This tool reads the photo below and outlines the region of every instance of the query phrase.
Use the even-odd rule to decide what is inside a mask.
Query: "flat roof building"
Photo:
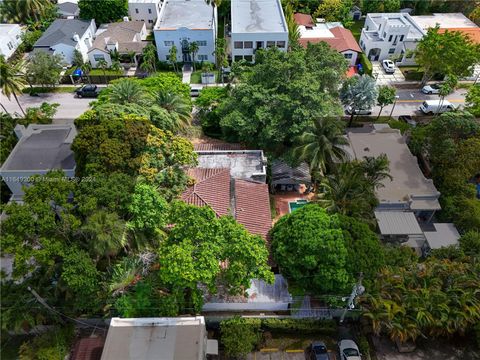
[[[215,62],[214,54],[217,31],[217,12],[216,8],[209,5],[203,0],[166,0],[163,5],[156,23],[154,27],[154,33],[158,54],[160,61],[169,61],[169,51],[174,44],[177,49],[177,61],[189,63],[193,61],[202,61]],[[195,59],[193,59],[188,46],[193,42],[197,42],[199,49]]]
[[[153,28],[159,16],[161,10],[162,2],[161,0],[128,0],[128,11],[130,18],[134,21],[142,21],[146,23],[146,27],[149,29]]]
[[[288,29],[280,0],[232,0],[231,5],[231,40],[232,60],[236,61],[244,59],[251,62],[254,61],[255,50],[272,47],[276,47],[285,52],[288,47]]]
[[[198,316],[196,317],[161,318],[112,318],[103,350],[101,360],[116,360],[120,359],[127,360],[205,360],[207,354],[218,354],[218,344],[216,340],[208,340],[204,317]]]
[[[430,15],[420,15],[411,17],[416,24],[425,31],[428,31],[429,28],[433,28],[437,26],[442,29],[461,28],[477,28],[478,26],[464,15],[465,14],[459,13],[434,13]]]
[[[26,128],[22,125],[15,126],[15,132],[19,140],[18,142],[0,169],[0,174],[12,192],[14,198],[23,196],[22,186],[30,184],[28,179],[34,175],[43,175],[52,170],[59,169],[64,171],[67,177],[74,177],[76,165],[71,145],[76,134],[76,129],[74,125],[45,125],[31,124]]]

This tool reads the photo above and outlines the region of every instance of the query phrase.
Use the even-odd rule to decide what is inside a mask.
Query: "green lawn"
[[[200,84],[201,82],[201,75],[202,71],[194,71],[196,72],[192,72],[191,77],[190,83],[195,84]]]
[[[360,21],[355,21],[349,29],[351,30],[353,35],[357,41],[358,42],[360,38],[362,29],[364,25],[365,20],[358,20]]]
[[[98,76],[96,75],[102,76],[104,75],[104,71],[101,69],[92,69],[89,74],[89,75],[94,76]],[[124,74],[123,71],[115,71],[108,69],[105,70],[105,75],[122,75]]]

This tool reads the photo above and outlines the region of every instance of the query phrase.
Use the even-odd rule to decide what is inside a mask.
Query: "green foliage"
[[[39,84],[43,87],[50,86],[55,86],[58,84],[63,64],[63,57],[58,54],[54,55],[41,51],[36,53],[30,58],[26,71],[26,77],[30,84]]]
[[[88,253],[75,247],[71,247],[66,252],[63,261],[61,278],[66,284],[75,294],[89,297],[93,295],[98,288],[99,273],[96,268]]]
[[[57,103],[50,103],[44,102],[38,107],[31,107],[27,108],[25,119],[20,122],[31,124],[51,124],[53,118],[57,111],[57,108],[61,105]]]
[[[398,12],[400,9],[400,0],[387,0],[383,1],[371,0],[362,0],[362,10],[364,14],[369,13]]]
[[[44,31],[56,16],[56,6],[49,0],[17,0],[15,1],[2,1],[0,4],[0,18],[2,23],[15,23],[28,24],[30,29],[40,28]]]
[[[470,75],[472,70],[472,66],[480,60],[480,45],[473,43],[470,38],[458,31],[447,31],[440,33],[438,27],[428,29],[427,35],[422,38],[417,46],[415,53],[415,62],[424,69],[424,75],[422,81],[422,86],[432,78],[435,73],[447,74],[456,76],[460,78]]]
[[[337,329],[336,321],[332,320],[301,319],[290,318],[286,319],[266,318],[261,321],[261,328],[276,333],[282,333],[311,334],[334,335]]]
[[[80,9],[80,18],[87,20],[95,19],[96,23],[99,24],[114,22],[121,20],[123,17],[128,15],[128,4],[127,0],[102,0],[101,2],[97,2],[88,0],[79,0],[78,5]]]
[[[367,56],[363,53],[361,53],[359,57],[359,61],[363,68],[363,70],[365,74],[370,76],[372,75],[373,67],[370,61]]]
[[[343,82],[340,92],[340,98],[344,106],[351,106],[353,110],[370,110],[376,103],[378,95],[378,91],[375,79],[368,75],[363,75],[359,77],[358,76],[349,78]],[[355,112],[352,111],[349,126],[351,126]]]
[[[408,267],[418,263],[418,257],[412,248],[405,246],[387,245],[383,247],[384,252],[384,256],[385,262],[387,266],[396,267]]]
[[[19,351],[19,360],[56,360],[65,358],[69,353],[71,344],[74,339],[74,330],[73,325],[61,328],[57,328],[37,336],[28,342],[22,344]]]
[[[285,53],[274,49],[256,52],[256,65],[249,68],[249,72],[242,75],[243,81],[232,89],[229,97],[222,102],[219,108],[220,125],[224,137],[228,140],[245,143],[249,145],[271,151],[280,151],[286,146],[290,146],[293,139],[310,127],[313,119],[329,116],[341,115],[342,110],[337,99],[339,84],[347,69],[347,63],[343,56],[324,43],[320,43]]]
[[[339,220],[336,215],[329,215],[319,205],[309,204],[279,219],[272,230],[272,253],[283,274],[296,285],[307,291],[315,294],[328,293],[341,293],[345,291],[351,279],[346,269],[346,263],[348,254]]]
[[[26,31],[22,36],[22,43],[19,47],[20,50],[24,52],[29,52],[33,50],[33,46],[37,40],[41,37],[43,32],[40,30],[35,30],[31,31]]]
[[[312,16],[315,18],[322,18],[329,22],[341,22],[345,27],[349,27],[352,21],[350,14],[350,11],[353,5],[353,0],[326,0],[321,2],[319,6]]]
[[[220,325],[221,333],[221,341],[225,348],[225,352],[227,356],[236,357],[245,357],[258,346],[261,338],[260,331],[260,320],[256,319],[247,319],[236,316],[236,317],[227,320],[223,320]]]
[[[385,86],[380,86],[378,90],[377,105],[380,106],[380,110],[377,119],[380,117],[382,111],[385,106],[393,104],[395,101],[396,92],[396,88],[391,86]]]
[[[477,231],[471,230],[462,235],[460,239],[459,238],[460,247],[466,255],[474,257],[479,257],[480,255],[480,231]]]
[[[467,105],[467,110],[472,114],[477,117],[480,117],[480,85],[475,85],[471,87],[470,87],[468,91],[466,96],[465,101]]]
[[[221,137],[221,129],[219,125],[220,122],[219,105],[223,100],[227,98],[228,93],[226,87],[205,87],[200,93],[199,97],[195,101],[195,105],[198,109],[198,116],[200,120],[203,132],[207,135],[217,137]]]

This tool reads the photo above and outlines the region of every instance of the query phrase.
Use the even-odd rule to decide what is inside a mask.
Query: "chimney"
[[[74,33],[73,36],[73,40],[77,42],[81,41],[80,40],[80,38],[78,34],[76,33]]]

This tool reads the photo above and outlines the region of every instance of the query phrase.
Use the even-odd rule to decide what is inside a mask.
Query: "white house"
[[[23,29],[17,24],[0,24],[0,55],[3,55],[7,60],[15,52],[18,47],[22,42]]]
[[[100,60],[105,60],[110,68],[112,64],[111,51],[116,51],[120,56],[133,53],[135,54],[134,61],[137,65],[139,56],[141,55],[144,48],[149,42],[145,41],[147,35],[146,24],[142,21],[123,21],[123,22],[104,24],[99,27],[96,33],[92,48],[88,52],[88,57],[91,64],[94,68],[98,67],[97,62]]]
[[[358,56],[362,51],[359,46],[350,30],[344,28],[340,22],[320,22],[314,23],[310,15],[297,13],[293,16],[298,26],[300,35],[299,44],[306,48],[308,43],[314,44],[316,43],[323,42],[327,43],[330,47],[343,55],[349,62],[349,66],[355,66],[357,61]]]
[[[243,59],[247,61],[253,62],[255,53],[257,49],[276,47],[282,51],[286,51],[288,47],[288,29],[280,0],[232,0],[231,5],[231,55],[233,61],[238,61]]]
[[[203,0],[166,0],[163,5],[161,10],[160,15],[154,28],[154,34],[158,55],[159,61],[168,61],[170,49],[175,45],[177,52],[177,62],[183,62],[200,61],[215,62],[215,58],[214,54],[217,31],[217,9],[208,4]],[[189,48],[191,42],[197,42],[199,49],[193,60]]]
[[[148,29],[152,29],[154,25],[159,17],[162,5],[162,0],[128,0],[128,12],[131,20],[136,21],[144,21]]]
[[[34,45],[34,51],[45,51],[54,54],[61,54],[67,64],[72,64],[74,52],[74,50],[78,50],[82,55],[85,62],[88,58],[88,50],[92,47],[96,26],[94,20],[64,19],[56,19],[37,41]]]
[[[17,125],[14,130],[19,140],[18,142],[0,169],[0,175],[12,193],[12,200],[20,200],[23,195],[22,186],[28,186],[31,182],[31,177],[35,175],[43,175],[52,170],[58,169],[64,171],[66,177],[74,177],[76,165],[71,145],[76,135],[76,129],[73,124],[65,125],[43,125],[31,124],[26,128],[22,125]]]

